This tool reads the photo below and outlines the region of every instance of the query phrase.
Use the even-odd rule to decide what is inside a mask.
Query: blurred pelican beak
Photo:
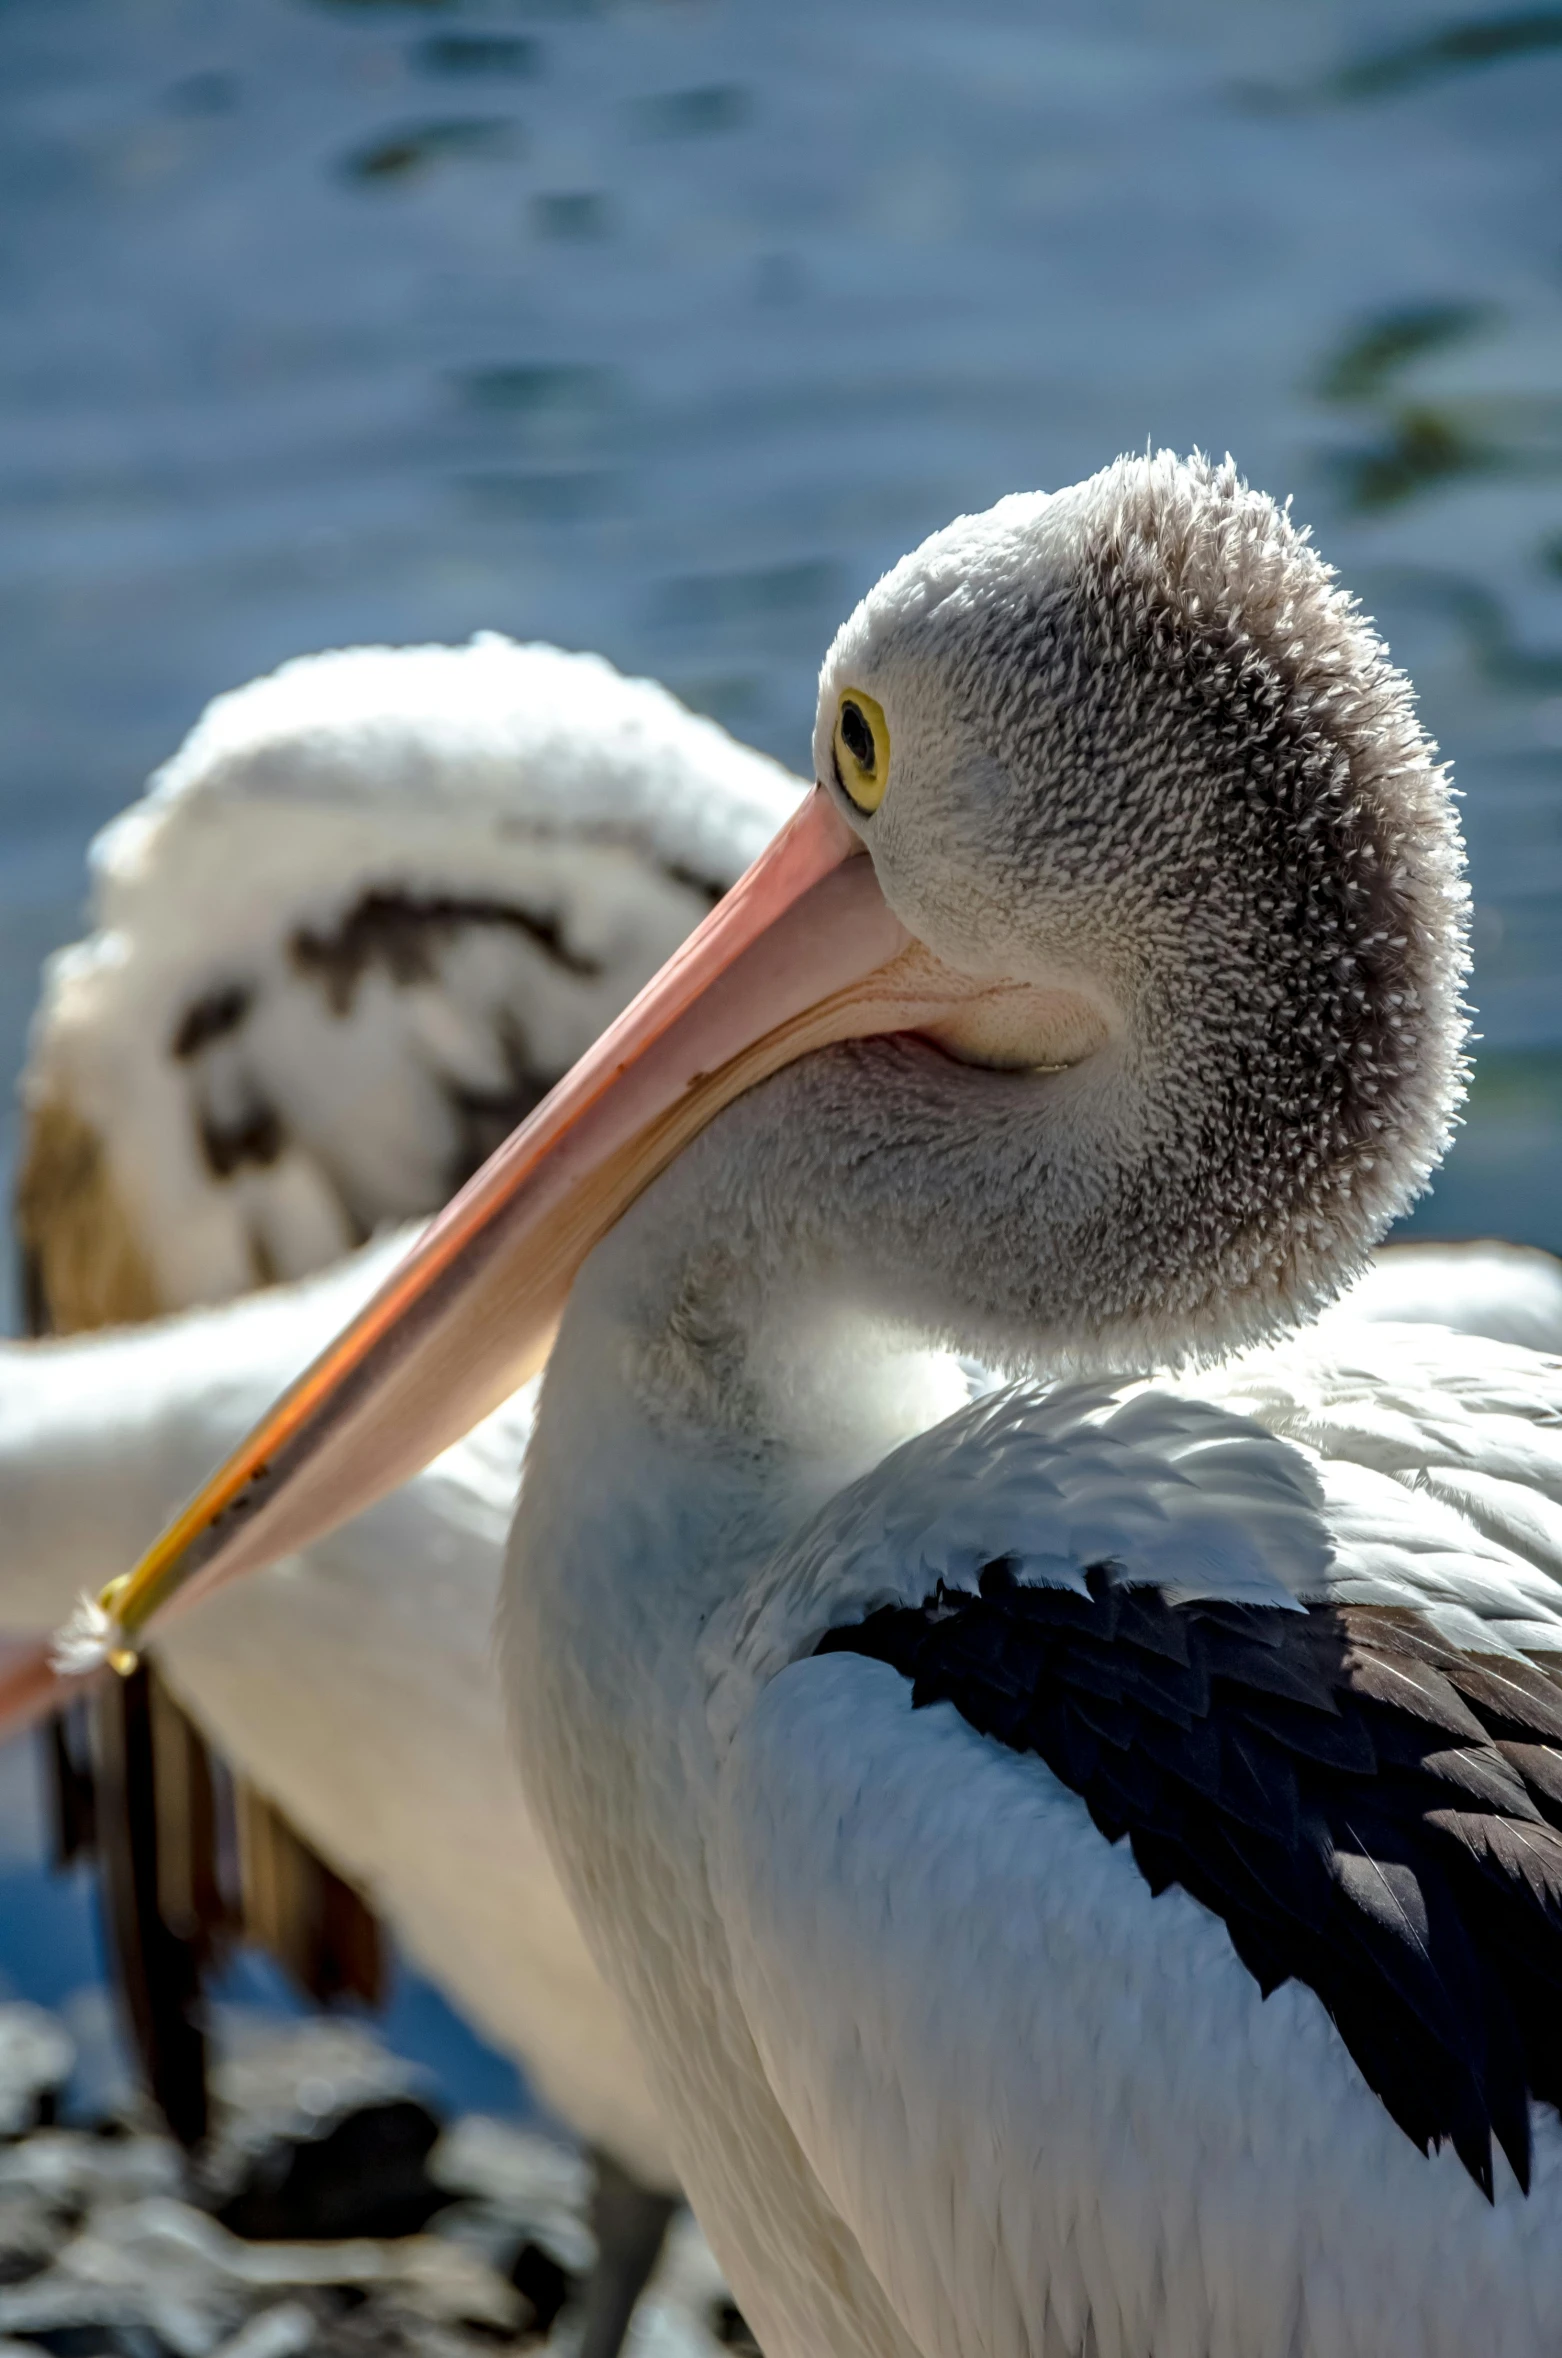
[[[307,1544],[406,1480],[501,1402],[543,1362],[575,1274],[594,1245],[691,1138],[740,1093],[810,1050],[850,1037],[936,1026],[975,986],[942,967],[907,934],[881,895],[871,863],[826,796],[819,790],[613,1026],[439,1216],[390,1279],[212,1477],[130,1574],[112,1583],[59,1643],[58,1668],[77,1671],[106,1659],[128,1668],[154,1614]]]

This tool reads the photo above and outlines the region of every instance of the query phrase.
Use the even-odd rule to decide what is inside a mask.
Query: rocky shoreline
[[[303,2358],[368,2358],[369,2352],[452,2358],[524,2346],[569,2352],[593,2247],[587,2215],[588,2174],[580,2158],[542,2134],[478,2115],[442,2122],[420,2093],[413,2070],[358,2024],[328,2019],[227,2025],[212,2075],[215,2131],[194,2163],[131,2103],[82,2120],[60,2114],[76,2055],[64,2023],[36,2005],[0,2006],[0,2358]],[[636,2358],[718,2358],[723,2345],[749,2345],[700,2233],[684,2213],[637,2313],[628,2346]]]

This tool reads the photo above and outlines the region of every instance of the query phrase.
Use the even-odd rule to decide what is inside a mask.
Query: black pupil
[[[871,772],[875,765],[876,754],[872,733],[863,712],[855,702],[847,701],[842,706],[840,720],[840,734],[851,755],[861,769]]]

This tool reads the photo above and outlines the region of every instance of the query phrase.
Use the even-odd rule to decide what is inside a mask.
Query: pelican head
[[[1013,497],[932,537],[877,584],[842,628],[823,665],[814,747],[816,778],[872,861],[881,894],[910,936],[947,971],[987,986],[980,1000],[928,1030],[958,1055],[1011,1069],[981,1088],[908,1049],[877,1047],[835,1189],[864,1173],[858,1249],[893,1253],[902,1300],[909,1280],[980,1320],[964,1337],[999,1350],[1169,1355],[1241,1340],[1315,1307],[1347,1278],[1440,1159],[1463,1085],[1466,886],[1447,779],[1416,716],[1411,686],[1290,516],[1224,466],[1162,456],[1122,460],[1072,490]]]
[[[883,579],[842,628],[823,668],[815,750],[818,791],[687,945],[438,1220],[383,1292],[283,1401],[111,1601],[109,1640],[129,1632],[199,1565],[212,1577],[280,1553],[360,1506],[444,1446],[537,1363],[581,1262],[646,1187],[731,1105],[722,1133],[764,1232],[789,1225],[901,1314],[1002,1357],[1146,1358],[1212,1351],[1308,1311],[1346,1279],[1439,1158],[1462,1086],[1465,886],[1448,785],[1384,647],[1287,515],[1224,464],[1125,458],[1074,490],[1009,499],[936,535]],[[713,1139],[683,1168],[715,1184]]]

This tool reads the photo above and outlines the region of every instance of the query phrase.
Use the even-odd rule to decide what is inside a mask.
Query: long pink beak
[[[542,1364],[574,1276],[593,1246],[690,1139],[741,1092],[810,1050],[844,1038],[932,1026],[978,988],[940,965],[902,928],[880,893],[871,862],[823,792],[817,791],[737,885],[611,1028],[440,1215],[374,1298],[281,1398],[125,1578],[110,1583],[100,1601],[99,1655],[127,1668],[154,1617],[178,1599],[181,1609],[222,1581],[303,1547],[398,1485],[473,1426]],[[41,1699],[38,1662],[14,1657],[0,1673],[0,1726],[10,1696],[30,1715]]]

